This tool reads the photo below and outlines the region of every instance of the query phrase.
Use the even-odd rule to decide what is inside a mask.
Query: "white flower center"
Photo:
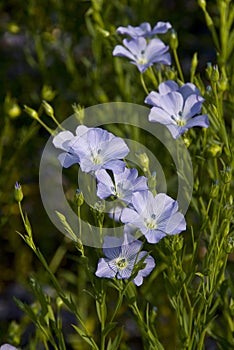
[[[116,265],[118,268],[119,269],[123,269],[127,267],[128,263],[127,259],[123,257],[120,257],[116,259]]]
[[[145,224],[148,229],[156,229],[157,225],[156,220],[156,215],[154,214],[153,213],[149,219],[145,219],[144,222],[145,220]]]
[[[185,121],[182,117],[182,111],[180,111],[179,110],[178,115],[172,115],[171,118],[175,121],[178,126],[182,126],[186,125],[186,119]]]
[[[95,150],[91,151],[91,155],[92,161],[94,164],[98,164],[97,165],[102,163],[103,159],[100,154],[101,153],[101,149],[96,150],[98,151]]]

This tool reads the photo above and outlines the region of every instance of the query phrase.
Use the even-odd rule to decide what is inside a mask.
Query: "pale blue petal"
[[[95,173],[96,178],[98,182],[97,187],[97,194],[99,198],[103,199],[113,195],[115,190],[113,182],[109,174],[103,169],[100,170],[97,170]]]
[[[126,165],[126,163],[122,161],[117,159],[118,160],[113,160],[106,162],[105,163],[102,167],[103,168],[110,170],[111,170],[115,173],[120,173],[122,172]]]
[[[151,32],[151,34],[163,34],[167,32],[168,30],[172,28],[172,25],[168,22],[159,21],[153,28]]]
[[[194,84],[190,83],[188,83],[184,84],[181,88],[180,86],[179,91],[182,95],[185,101],[191,94],[193,94],[200,95],[200,91],[199,90]]]
[[[153,92],[149,92],[151,93],[146,97],[144,102],[150,105],[155,106],[160,106],[160,96],[161,98],[160,94],[154,91],[151,91]]]
[[[195,117],[191,119],[187,122],[186,127],[189,128],[197,126],[205,128],[208,128],[210,124],[208,119],[208,115],[204,114],[206,115],[200,115]]]
[[[63,152],[64,153],[59,154],[58,159],[60,162],[62,166],[62,167],[67,168],[74,164],[79,163],[79,158],[78,156]]]
[[[118,137],[113,137],[112,140],[106,143],[106,147],[102,150],[102,154],[105,159],[105,160],[109,160],[118,158],[123,158],[129,153],[129,149],[124,140]]]
[[[81,125],[77,127],[76,130],[76,135],[79,137],[86,133],[89,129],[90,130],[90,128],[88,128],[88,127],[84,125]]]
[[[137,286],[140,286],[143,282],[143,277],[145,277],[149,275],[155,267],[155,262],[153,258],[154,257],[148,256],[144,259],[144,264],[146,264],[146,265],[143,270],[142,268],[139,272],[133,281]],[[144,251],[143,251],[141,252],[140,252],[137,260],[139,261],[148,253]]]
[[[171,114],[170,114],[165,110],[159,107],[153,107],[150,112],[148,118],[150,122],[157,122],[164,125],[173,124],[177,125],[176,124],[176,122],[171,118]]]
[[[182,95],[178,92],[174,91],[172,92],[161,96],[161,106],[166,112],[172,116],[178,115],[183,109],[184,101]]]
[[[177,91],[179,88],[178,84],[174,81],[172,80],[168,80],[164,82],[163,81],[160,85],[159,83],[158,89],[160,94],[163,95],[173,91]]]
[[[96,276],[104,278],[114,278],[116,275],[116,271],[112,268],[109,265],[109,259],[104,258],[100,258],[98,264],[97,269],[95,273]]]
[[[184,217],[182,213],[178,212],[173,214],[166,220],[166,221],[159,224],[158,227],[158,228],[167,234],[174,235],[186,230],[186,222]]]
[[[166,234],[158,230],[147,230],[149,231],[145,234],[146,240],[147,238],[148,243],[156,244],[157,243],[163,238],[167,235]]]
[[[135,60],[135,58],[133,54],[131,52],[121,45],[117,45],[114,49],[112,54],[114,55],[112,56],[126,57],[133,61]]]
[[[68,143],[74,138],[74,135],[69,131],[62,131],[53,138],[53,143],[56,148],[59,148],[63,150],[68,151],[69,149]]]
[[[191,94],[185,101],[183,110],[182,117],[183,119],[187,120],[191,118],[195,115],[200,113],[202,105],[203,99],[195,94]]]

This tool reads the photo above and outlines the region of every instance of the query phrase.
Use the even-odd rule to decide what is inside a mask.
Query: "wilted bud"
[[[55,92],[51,87],[52,86],[45,85],[44,84],[41,92],[42,98],[42,99],[50,102],[51,101],[53,100],[56,94],[56,90]]]
[[[77,188],[75,195],[75,201],[78,207],[82,206],[84,202],[84,197],[82,192],[78,189]]]
[[[219,192],[219,182],[217,179],[212,185],[212,187],[210,193],[210,197],[212,198],[216,198]]]
[[[12,98],[8,95],[7,95],[4,102],[4,108],[5,112],[9,117],[13,119],[18,117],[21,113],[21,109],[20,107],[14,98]]]
[[[173,28],[171,31],[170,42],[170,46],[172,50],[176,50],[178,47],[178,39],[176,31]]]
[[[24,104],[24,109],[27,114],[34,119],[38,120],[39,118],[38,113],[33,109],[25,105]]]
[[[80,123],[81,124],[83,124],[84,116],[84,108],[79,105],[78,106],[75,102],[72,106],[73,110],[75,114],[75,115]]]
[[[215,158],[220,156],[222,152],[222,146],[218,144],[213,144],[209,146],[206,150],[206,155],[209,157]]]
[[[17,202],[21,202],[23,199],[23,194],[22,189],[19,183],[17,181],[15,185],[14,195],[15,199]]]
[[[149,159],[146,153],[145,152],[143,153],[138,152],[134,154],[136,155],[136,156],[139,160],[144,172],[147,172],[149,169]]]
[[[42,104],[44,109],[46,113],[49,117],[54,117],[54,111],[51,105],[44,100],[43,99]]]

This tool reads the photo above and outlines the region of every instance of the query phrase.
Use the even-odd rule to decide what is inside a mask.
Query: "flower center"
[[[145,219],[145,223],[147,228],[150,229],[156,229],[157,225],[156,226],[156,222],[155,218],[156,220],[156,215],[154,214],[152,214],[150,219]]]
[[[128,263],[127,259],[122,257],[120,257],[116,260],[116,264],[119,269],[123,269],[127,267]]]
[[[91,152],[91,154],[92,160],[94,164],[98,164],[97,165],[102,163],[102,157],[100,156],[101,150],[102,149],[98,149],[96,152],[95,150]]]
[[[147,63],[147,59],[146,58],[142,56],[143,57],[138,58],[137,62],[139,63],[137,64],[142,64],[142,65]]]

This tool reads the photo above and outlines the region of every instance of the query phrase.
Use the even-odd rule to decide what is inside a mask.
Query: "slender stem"
[[[177,53],[177,50],[175,49],[174,48],[173,53],[176,65],[178,70],[179,76],[182,82],[184,83],[184,78],[181,66],[179,60]]]
[[[146,92],[147,96],[149,93],[149,92],[146,86],[142,72],[140,75],[140,79],[145,92]]]

